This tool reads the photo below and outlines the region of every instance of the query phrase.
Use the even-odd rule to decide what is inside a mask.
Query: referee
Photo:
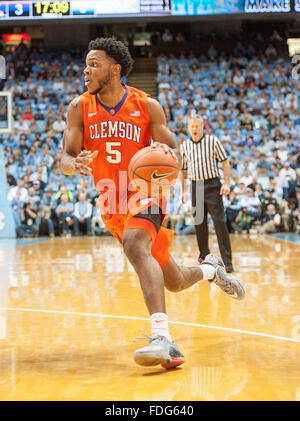
[[[230,176],[231,172],[226,153],[219,140],[216,136],[203,134],[203,118],[199,115],[194,115],[188,119],[188,131],[190,135],[180,146],[182,160],[181,183],[181,201],[185,204],[184,179],[188,177],[191,181],[192,193],[192,205],[194,209],[196,235],[200,253],[199,258],[200,262],[205,259],[206,255],[210,253],[208,242],[209,233],[208,232],[207,215],[209,212],[213,220],[218,242],[220,253],[228,273],[233,272],[231,245],[225,219],[225,215],[222,196],[230,194]],[[218,162],[221,162],[223,168],[224,184],[220,183],[220,176],[218,168]]]

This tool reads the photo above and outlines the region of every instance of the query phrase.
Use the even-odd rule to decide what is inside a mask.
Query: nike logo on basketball
[[[158,179],[166,177],[171,175],[175,173],[175,171],[169,172],[170,173],[161,174],[157,174],[157,170],[153,172],[152,177],[154,179]]]
[[[93,112],[95,113],[88,113],[88,117],[92,117],[92,116],[97,114],[97,112]]]

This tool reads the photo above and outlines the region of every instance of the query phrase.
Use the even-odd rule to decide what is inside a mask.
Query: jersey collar
[[[120,109],[124,103],[127,97],[128,93],[128,86],[123,84],[121,85],[125,88],[125,92],[123,97],[121,101],[114,107],[108,107],[104,104],[102,103],[97,94],[97,100],[101,107],[103,107],[111,116],[115,116]]]
[[[203,135],[199,141],[197,142],[192,139],[192,137],[189,137],[189,139],[192,143],[196,144],[200,144],[203,139],[204,139],[205,135],[204,133]]]

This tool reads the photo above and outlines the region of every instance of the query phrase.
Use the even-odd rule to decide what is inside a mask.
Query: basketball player
[[[178,154],[174,137],[167,127],[165,116],[161,105],[144,92],[121,83],[121,78],[128,75],[132,67],[132,59],[127,48],[123,43],[110,38],[97,38],[89,43],[84,72],[87,91],[70,103],[63,140],[63,153],[61,164],[63,174],[70,175],[78,173],[85,176],[93,176],[95,185],[99,193],[99,200],[106,193],[99,188],[103,179],[114,182],[118,198],[126,196],[127,203],[133,193],[128,188],[120,187],[120,178],[128,168],[129,163],[134,154],[142,148],[150,145],[151,138],[170,153]],[[245,294],[244,288],[236,278],[226,273],[222,261],[210,253],[198,267],[186,267],[178,266],[168,252],[173,233],[161,226],[165,216],[162,204],[158,199],[149,199],[140,212],[123,212],[119,201],[102,212],[102,218],[108,230],[122,245],[125,253],[137,273],[151,320],[151,334],[148,345],[133,352],[136,364],[147,366],[160,364],[166,368],[173,368],[185,362],[184,357],[170,337],[165,301],[164,287],[174,292],[183,290],[202,280],[216,283],[223,291],[233,298],[242,299]]]

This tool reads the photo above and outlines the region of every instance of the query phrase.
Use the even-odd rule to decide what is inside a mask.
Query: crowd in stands
[[[209,45],[205,54],[196,55],[192,52],[181,53],[176,56],[172,53],[159,55],[157,76],[158,98],[165,111],[169,126],[174,133],[179,144],[187,137],[187,118],[195,113],[203,114],[205,121],[205,132],[218,136],[226,149],[232,169],[231,195],[224,199],[229,232],[249,232],[254,226],[260,233],[281,231],[300,232],[300,79],[293,78],[290,60],[278,54],[273,44],[269,43],[265,51],[257,50],[254,44],[244,44],[238,41],[230,53],[226,53],[213,44]],[[85,53],[79,49],[67,51],[46,51],[22,45],[16,49],[6,51],[7,79],[2,89],[12,91],[14,127],[11,135],[2,135],[8,186],[8,199],[14,213],[18,236],[37,235],[108,235],[100,216],[97,204],[97,193],[93,186],[92,178],[78,176],[65,176],[60,169],[63,132],[66,126],[67,106],[74,97],[84,92],[82,73]],[[179,234],[188,234],[194,231],[190,201],[181,205],[179,189],[177,185],[172,192],[168,210],[170,215],[164,224],[172,227]],[[166,35],[161,37],[167,44],[170,31],[165,31]],[[180,41],[181,33],[173,36]]]
[[[300,233],[300,77],[296,77],[291,64],[291,60],[284,55],[279,55],[272,43],[268,43],[265,50],[257,49],[251,44],[243,44],[238,41],[229,56],[212,44],[208,48],[207,53],[196,56],[192,51],[189,55],[182,53],[177,56],[171,53],[158,55],[158,98],[165,111],[169,127],[173,130],[179,145],[188,136],[187,127],[188,118],[195,113],[203,115],[205,122],[205,133],[216,135],[225,147],[232,169],[231,195],[224,202],[229,232],[249,232],[254,225],[259,233],[284,231]],[[276,30],[269,38],[280,42],[280,36]],[[194,232],[188,223],[183,232]],[[190,220],[190,214],[186,211],[187,219]]]

